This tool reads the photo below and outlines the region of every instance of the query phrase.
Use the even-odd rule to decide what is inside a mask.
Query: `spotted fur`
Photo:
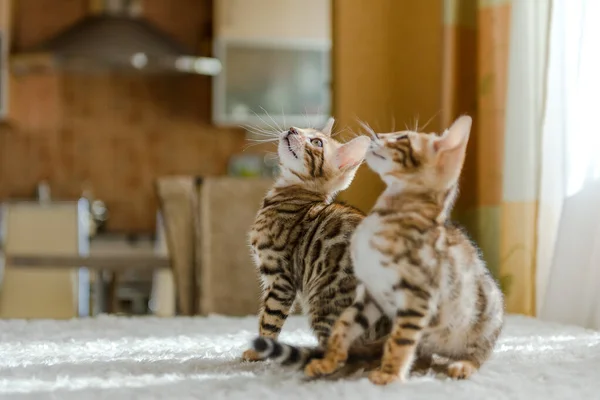
[[[345,144],[339,143],[330,136],[333,120],[322,130],[291,128],[280,135],[278,152],[280,160],[281,173],[273,187],[266,195],[249,234],[251,252],[263,286],[263,293],[259,315],[259,337],[273,340],[277,339],[294,301],[298,299],[320,344],[325,345],[333,324],[339,316],[353,301],[356,285],[349,249],[351,235],[364,217],[363,213],[352,207],[332,201],[336,193],[348,187],[363,160],[370,140],[362,135]],[[268,347],[271,351],[267,353],[256,345],[244,353],[244,360],[258,360],[266,358],[277,358],[282,364],[303,364],[314,351],[309,349],[280,352],[281,347]],[[365,332],[361,339],[369,340],[379,337],[389,329],[389,319],[388,326],[383,328],[375,327]],[[284,353],[290,357],[280,357]]]
[[[471,118],[463,115],[442,136],[412,132],[375,135],[366,157],[368,165],[388,184],[372,211],[361,223],[352,238],[351,249],[355,272],[360,282],[354,302],[335,323],[323,357],[311,361],[305,368],[306,375],[313,377],[330,374],[346,361],[348,347],[383,314],[394,320],[393,327],[384,345],[380,369],[370,373],[370,380],[377,384],[387,384],[398,379],[406,380],[415,356],[430,358],[435,354],[449,359],[448,374],[454,378],[468,378],[490,357],[503,325],[503,296],[496,282],[490,274],[476,247],[463,231],[449,221],[448,217],[456,194],[471,126]]]

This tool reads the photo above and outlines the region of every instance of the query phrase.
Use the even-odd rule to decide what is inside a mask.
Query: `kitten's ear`
[[[361,164],[365,156],[371,141],[367,136],[359,136],[338,148],[336,152],[336,166],[340,169],[351,169]]]
[[[332,117],[330,117],[321,131],[324,134],[328,136],[330,136],[332,132],[335,121],[336,120]]]
[[[433,148],[436,158],[436,167],[446,172],[453,175],[461,171],[465,156],[467,144],[470,134],[473,119],[469,116],[461,116],[442,135],[434,140],[433,144]]]

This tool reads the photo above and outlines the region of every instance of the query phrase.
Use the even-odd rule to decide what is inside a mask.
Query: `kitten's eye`
[[[312,138],[314,139],[311,139],[310,143],[314,146],[322,148],[323,147],[323,143],[321,139],[316,138]]]

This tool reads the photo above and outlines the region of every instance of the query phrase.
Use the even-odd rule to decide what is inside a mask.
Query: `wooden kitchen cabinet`
[[[219,125],[232,125],[247,124],[273,130],[276,126],[322,126],[330,115],[331,69],[330,61],[331,45],[331,0],[216,0],[214,4],[213,55],[221,61],[224,70],[213,79],[213,122]]]
[[[68,319],[88,314],[89,306],[89,282],[87,273],[84,269],[65,268],[59,265],[52,267],[27,268],[11,266],[10,262],[4,266],[0,280],[0,318],[9,318],[28,319],[32,318],[55,319]],[[18,254],[66,256],[77,256],[86,251],[88,246],[87,232],[82,225],[83,221],[78,202],[54,202],[47,205],[32,201],[9,203],[2,205],[2,247],[5,255]]]

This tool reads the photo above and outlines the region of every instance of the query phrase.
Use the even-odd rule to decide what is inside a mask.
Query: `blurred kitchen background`
[[[0,48],[2,52],[0,154],[0,198],[2,205],[2,247],[7,258],[0,283],[0,316],[4,318],[89,316],[103,312],[171,315],[176,313],[191,314],[202,310],[195,296],[195,250],[181,242],[194,240],[191,231],[184,241],[177,232],[200,224],[188,214],[180,222],[179,197],[182,190],[184,208],[200,197],[199,187],[210,186],[211,179],[240,190],[241,179],[255,178],[258,183],[252,197],[235,199],[229,207],[249,210],[244,221],[229,220],[236,210],[215,217],[221,225],[234,224],[241,240],[266,186],[277,172],[277,161],[265,152],[265,146],[243,151],[253,135],[241,127],[250,125],[262,130],[285,124],[319,126],[331,112],[331,5],[327,0],[294,1],[100,0],[1,0]],[[241,281],[254,283],[254,271],[244,247],[241,256],[222,267],[230,272],[241,269]],[[239,301],[242,312],[252,310],[258,288],[251,287]],[[170,241],[162,235],[165,215],[174,220]],[[226,311],[236,312],[233,304]]]
[[[559,233],[571,218],[566,199],[574,193],[592,193],[565,183],[574,178],[566,167],[577,160],[582,171],[600,158],[589,153],[559,153],[561,146],[586,149],[566,142],[589,143],[582,135],[594,112],[565,115],[567,109],[584,110],[580,104],[594,104],[583,97],[599,91],[597,75],[582,73],[586,81],[563,76],[566,50],[583,56],[577,68],[593,72],[599,61],[584,55],[592,41],[568,42],[575,37],[594,37],[593,27],[599,25],[594,0],[377,0],[0,0],[0,251],[0,318],[74,318],[104,313],[171,316],[215,313],[242,315],[256,312],[259,290],[255,271],[248,254],[246,235],[262,197],[278,171],[272,143],[249,146],[249,139],[261,139],[259,131],[307,125],[318,127],[333,114],[342,141],[359,131],[358,117],[380,131],[416,128],[439,132],[461,113],[471,114],[475,120],[455,214],[479,244],[491,270],[507,295],[507,311],[530,315],[557,314],[553,302],[568,284],[575,291],[595,279],[590,279],[593,241],[576,251]],[[367,212],[383,188],[380,179],[363,166],[353,184],[339,198]],[[577,253],[582,267],[573,280],[565,279],[562,269]],[[588,310],[574,322],[581,323],[598,308],[587,294],[575,308]],[[575,94],[566,97],[553,82],[564,82]],[[594,237],[594,227],[567,227]],[[572,312],[553,318],[572,322]],[[586,221],[597,221],[588,211]]]

